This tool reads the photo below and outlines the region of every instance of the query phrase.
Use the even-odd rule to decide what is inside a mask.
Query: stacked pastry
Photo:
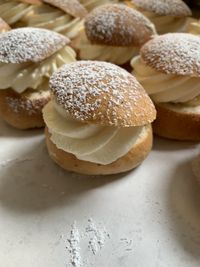
[[[190,16],[191,18],[192,13],[189,7],[181,0],[133,0],[129,2],[128,1],[128,5],[136,9],[141,12],[152,21],[155,25],[156,29],[159,34],[162,34],[170,32],[182,32],[186,31],[187,27],[191,20]]]
[[[157,37],[145,44],[140,51],[140,56],[134,58],[131,63],[134,70],[133,72],[138,80],[143,86],[155,103],[157,110],[157,118],[154,124],[154,132],[159,135],[164,137],[181,140],[200,140],[200,63],[200,55],[199,51],[200,45],[200,38],[194,35],[185,33],[172,33]]]
[[[44,126],[41,110],[50,98],[50,93],[48,87],[48,81],[53,72],[63,65],[65,63],[69,63],[75,60],[75,51],[68,45],[69,39],[57,33],[45,29],[29,28],[21,28],[2,33],[0,36],[0,114],[2,118],[10,124],[21,129],[40,127]]]
[[[130,59],[139,52],[140,47],[156,33],[154,26],[148,19],[139,12],[124,5],[114,4],[108,4],[94,9],[90,14],[86,16],[84,26],[80,31],[78,36],[73,40],[73,46],[78,52],[78,58],[84,60],[95,60],[106,61],[120,65],[129,63]]]
[[[200,35],[200,21],[198,20],[197,20],[193,22],[189,25],[188,30],[188,32],[196,35]]]
[[[155,119],[156,113],[155,109],[150,99],[142,87],[133,76],[123,69],[110,63],[93,61],[81,61],[65,65],[53,74],[50,80],[50,87],[52,94],[52,99],[43,111],[44,120],[47,126],[46,131],[47,145],[51,158],[62,167],[67,170],[88,174],[110,174],[124,172],[129,170],[141,163],[148,154],[152,145],[152,137],[151,122]]]

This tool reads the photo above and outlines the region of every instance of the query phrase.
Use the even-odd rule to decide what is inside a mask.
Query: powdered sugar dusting
[[[37,98],[35,99],[30,99],[30,95],[26,97],[26,96],[17,97],[13,96],[7,96],[5,99],[8,106],[12,112],[16,113],[20,113],[24,114],[25,111],[29,116],[39,113],[41,113],[42,108],[49,102],[50,98],[50,94],[43,95],[42,92],[38,91],[37,92]]]
[[[65,109],[69,112],[72,117],[80,121],[92,121],[97,122],[103,125],[125,126],[140,126],[148,123],[155,118],[155,111],[151,101],[141,86],[131,74],[119,67],[110,63],[94,61],[80,61],[65,65],[56,72],[53,75],[50,80],[50,87],[54,94],[57,102]]]
[[[159,71],[167,74],[188,75],[196,76],[200,76],[200,37],[191,34],[181,33],[170,33],[155,38],[143,46],[140,53],[142,57],[146,64],[155,69]]]
[[[78,0],[44,0],[42,1],[50,4],[54,6],[59,8],[65,12],[70,14],[71,15],[75,17],[84,17],[87,13],[86,9],[82,5]]]
[[[141,45],[145,43],[155,32],[154,26],[152,24],[144,15],[137,11],[126,6],[121,5],[117,4],[109,4],[101,6],[95,9],[86,17],[85,26],[86,33],[88,38],[91,42],[110,45],[128,46],[131,45]]]
[[[149,11],[154,13],[158,15],[162,15],[181,16],[188,16],[192,15],[191,11],[187,5],[181,0],[137,0],[132,0],[133,3],[140,8],[146,11]]]
[[[0,62],[7,63],[21,63],[30,62],[39,62],[50,56],[60,49],[69,42],[69,39],[55,32],[44,29],[34,28],[23,28],[15,29],[0,35]]]

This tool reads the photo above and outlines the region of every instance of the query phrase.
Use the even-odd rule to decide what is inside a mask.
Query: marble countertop
[[[133,171],[126,174],[107,177],[88,177],[65,172],[53,163],[48,156],[42,130],[26,131],[18,131],[6,125],[0,120],[0,244],[0,266],[9,267],[47,267],[81,266],[110,267],[195,267],[200,266],[200,188],[192,173],[191,163],[198,151],[198,146],[194,143],[182,143],[156,138],[152,152],[142,165]]]

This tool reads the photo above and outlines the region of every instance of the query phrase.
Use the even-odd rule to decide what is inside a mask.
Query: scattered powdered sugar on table
[[[82,226],[80,230],[80,228],[78,228],[76,221],[72,224],[70,231],[69,236],[67,239],[67,245],[66,247],[69,254],[68,266],[78,267],[87,266],[89,261],[92,253],[92,257],[93,256],[97,255],[104,246],[106,242],[106,240],[110,238],[110,234],[106,231],[105,227],[98,224],[91,218],[89,218],[87,222],[86,226]],[[84,258],[82,256],[83,253],[87,248],[88,256],[86,252],[86,254]]]
[[[76,224],[76,222],[75,221],[72,225],[70,233],[70,237],[67,239],[68,245],[67,247],[66,247],[70,255],[70,265],[75,267],[79,267],[83,266],[82,264],[82,260],[80,250],[81,250],[80,245],[80,234]]]
[[[86,230],[86,233],[90,235],[90,237],[88,247],[91,252],[95,255],[97,254],[99,250],[100,250],[104,247],[106,240],[106,239],[110,237],[109,233],[107,233],[105,227],[103,228],[98,227],[94,220],[91,218],[89,219],[88,220],[88,225],[85,230]]]

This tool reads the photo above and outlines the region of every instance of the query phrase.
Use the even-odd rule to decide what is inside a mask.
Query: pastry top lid
[[[77,0],[41,0],[45,3],[47,3],[58,8],[71,15],[75,17],[84,17],[87,13],[87,11],[83,5]]]
[[[154,25],[141,13],[131,8],[121,4],[108,4],[96,8],[90,13],[86,16],[85,21],[85,29],[87,37],[92,43],[96,44],[116,46],[140,46],[150,39],[152,35],[156,33]]]
[[[143,88],[135,78],[135,77],[122,68],[110,63],[98,61],[77,61],[77,62],[66,64],[53,74],[50,80],[50,88],[53,94],[54,99],[56,103],[66,110],[73,119],[88,123],[93,123],[108,126],[117,126],[121,127],[140,126],[150,123],[155,119],[156,113],[153,103]]]
[[[144,11],[146,11],[154,13],[161,16],[165,16],[167,15],[181,17],[187,16],[191,16],[193,14],[192,13],[189,7],[181,0],[132,0],[132,3],[138,8]]]
[[[63,47],[68,43],[69,43],[69,39],[62,35],[52,31],[44,29],[27,27],[28,28],[22,28],[14,29],[10,31],[0,34],[0,62],[5,63],[14,63],[39,62],[52,55]]]
[[[192,34],[184,33],[169,33],[156,37],[148,42],[141,48],[140,53],[141,57],[145,63],[147,65],[160,72],[167,73],[165,74],[189,75],[196,77],[200,77],[200,37]]]
[[[6,32],[7,31],[11,29],[9,25],[1,18],[0,19],[0,33]]]

